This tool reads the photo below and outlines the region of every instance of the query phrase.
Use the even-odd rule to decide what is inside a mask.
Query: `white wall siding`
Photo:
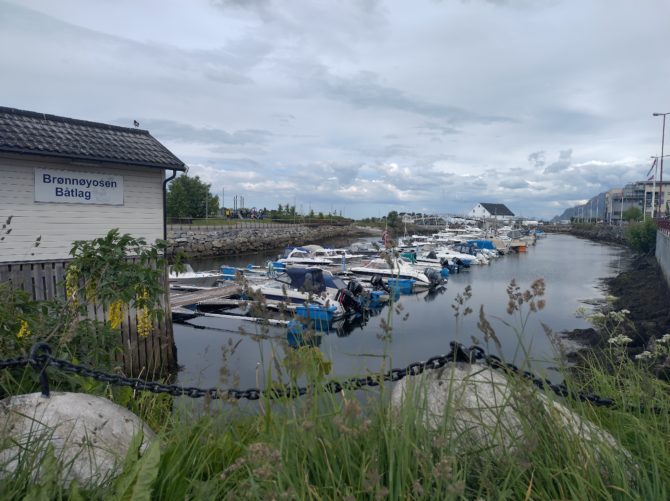
[[[0,243],[0,262],[15,261],[29,261],[68,258],[72,241],[93,239],[105,235],[111,228],[118,228],[121,233],[129,233],[135,237],[144,237],[149,243],[163,237],[162,192],[163,169],[122,166],[80,166],[68,162],[29,160],[18,158],[0,157],[0,228],[9,216],[13,216],[10,226],[0,231],[0,237],[5,237]],[[43,203],[34,201],[34,168],[65,170],[75,172],[112,174],[123,176],[124,192],[124,202],[122,206],[90,204],[62,203]],[[41,236],[40,247],[34,247],[35,240]],[[9,227],[13,231],[8,235],[4,234]]]
[[[486,209],[480,204],[478,204],[470,211],[469,216],[475,218],[485,218],[490,217],[490,215]]]

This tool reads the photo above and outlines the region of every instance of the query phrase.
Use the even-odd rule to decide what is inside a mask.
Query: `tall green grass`
[[[474,439],[471,431],[458,428],[456,399],[450,401],[440,418],[426,426],[426,389],[421,378],[412,379],[404,405],[398,409],[391,405],[391,383],[380,388],[330,394],[320,388],[330,367],[317,348],[301,348],[282,358],[273,351],[264,387],[278,380],[313,383],[314,390],[302,398],[237,403],[214,401],[204,403],[147,394],[135,395],[129,389],[93,388],[143,417],[158,434],[158,442],[140,456],[137,445],[129,451],[119,476],[92,487],[65,481],[67,472],[39,436],[21,453],[15,473],[5,474],[6,465],[0,464],[0,499],[308,499],[312,500],[397,499],[507,499],[511,500],[578,499],[670,499],[670,387],[653,376],[652,366],[644,359],[631,360],[617,343],[607,343],[611,346],[575,366],[560,369],[568,387],[575,392],[592,392],[615,399],[611,409],[547,394],[543,396],[529,381],[512,377],[504,404],[516,410],[521,424],[514,440],[493,445]],[[543,308],[544,283],[537,281],[524,293],[513,281],[508,289],[510,322],[502,322],[522,339],[529,314]],[[563,404],[580,416],[610,433],[619,444],[616,448],[596,440],[584,440],[562,422],[551,406],[542,405],[542,399]],[[496,345],[497,337],[481,309],[479,323],[486,341]],[[486,431],[492,435],[504,432],[507,425],[502,418]],[[384,340],[392,335],[391,315],[385,321]],[[667,346],[659,341],[658,357],[666,356]],[[609,316],[621,324],[626,317],[623,312]],[[0,450],[12,445],[12,436],[6,436]],[[615,327],[606,335],[620,339]],[[40,467],[38,476],[32,473],[36,465]]]
[[[31,478],[37,452],[23,456],[17,473],[0,481],[0,499],[89,499],[583,499],[668,499],[670,492],[670,421],[668,414],[636,410],[641,403],[670,409],[667,385],[646,375],[643,368],[628,360],[624,369],[615,375],[596,364],[582,369],[578,378],[569,380],[574,389],[590,389],[615,398],[615,408],[600,408],[584,402],[564,401],[571,409],[610,432],[627,452],[579,440],[538,403],[526,381],[514,381],[509,404],[519,409],[524,432],[509,449],[485,449],[466,434],[453,435],[451,412],[447,412],[435,431],[424,427],[421,387],[412,403],[394,411],[388,399],[389,388],[336,395],[318,392],[294,401],[262,401],[240,406],[211,402],[209,413],[194,420],[188,409],[166,415],[164,423],[153,423],[159,430],[160,447],[140,457],[134,449],[128,455],[121,476],[95,488],[61,483],[63,473],[49,455],[41,456],[42,472],[37,482]],[[147,405],[138,412],[156,413],[156,409]]]

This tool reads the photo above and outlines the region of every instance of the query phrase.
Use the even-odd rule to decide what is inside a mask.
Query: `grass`
[[[667,413],[628,411],[629,406],[638,407],[641,401],[670,409],[667,385],[648,376],[638,364],[626,360],[618,373],[603,370],[598,364],[583,369],[570,383],[577,389],[587,389],[614,396],[620,410],[594,407],[584,402],[564,401],[572,410],[611,433],[630,454],[598,444],[580,440],[563,426],[557,426],[556,416],[537,403],[525,381],[514,382],[508,403],[521,411],[521,433],[515,443],[504,449],[486,449],[466,432],[455,433],[455,409],[448,409],[434,431],[422,425],[425,406],[420,383],[411,404],[394,411],[389,401],[389,389],[335,395],[319,393],[291,401],[261,401],[244,405],[209,403],[209,412],[194,420],[189,408],[174,412],[149,395],[135,409],[159,430],[160,448],[141,457],[131,449],[121,476],[95,488],[61,484],[58,463],[44,456],[40,481],[31,481],[35,454],[25,454],[16,474],[0,482],[1,499],[22,499],[45,495],[44,499],[113,499],[118,498],[195,499],[668,499],[670,492],[670,419]],[[134,480],[140,473],[144,481],[140,484]]]
[[[123,462],[120,475],[93,487],[64,481],[66,473],[44,441],[37,439],[19,455],[16,471],[8,476],[0,458],[0,499],[250,499],[371,500],[498,499],[521,500],[585,499],[658,500],[670,499],[670,386],[653,376],[652,367],[646,360],[631,360],[620,345],[612,344],[600,354],[587,357],[576,367],[562,369],[566,384],[574,391],[592,392],[614,398],[614,407],[608,408],[540,393],[528,381],[510,376],[508,390],[497,395],[499,405],[489,413],[483,440],[470,423],[483,421],[478,413],[464,409],[454,389],[441,412],[427,420],[427,377],[421,376],[409,379],[403,406],[392,406],[391,386],[332,395],[318,389],[299,399],[247,402],[196,401],[149,394],[133,395],[132,390],[95,387],[92,391],[102,393],[141,416],[158,434],[158,442],[140,456],[136,442]],[[329,366],[318,349],[300,348],[281,360],[274,352],[265,386],[276,380],[323,382]],[[544,283],[538,280],[525,292],[512,281],[508,289],[510,322],[505,322],[521,339],[530,314],[543,308]],[[573,429],[552,403],[561,403],[577,415]],[[587,422],[611,434],[617,445],[589,432]],[[480,327],[488,343],[498,341],[480,313]],[[0,450],[12,445],[11,434],[0,440]],[[501,409],[512,410],[517,419],[512,423]],[[660,342],[657,357],[666,356],[666,344]],[[606,333],[611,339],[619,336],[616,328]],[[625,320],[624,312],[612,314],[615,319]],[[32,471],[37,463],[41,466],[37,478]]]

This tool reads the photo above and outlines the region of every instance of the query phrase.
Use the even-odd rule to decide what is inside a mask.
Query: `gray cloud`
[[[266,143],[273,135],[270,131],[253,129],[230,132],[218,128],[197,127],[187,124],[168,120],[152,119],[140,119],[140,126],[149,130],[156,137],[166,141],[171,141],[202,144],[218,144],[241,145]],[[132,119],[120,119],[115,122],[120,125],[132,123]]]
[[[0,2],[0,56],[2,105],[110,123],[123,116],[123,126],[136,119],[216,189],[243,195],[250,204],[271,206],[294,201],[324,211],[339,203],[358,217],[393,209],[464,213],[480,200],[506,203],[516,213],[552,216],[574,202],[642,178],[648,169],[647,156],[659,150],[660,124],[651,118],[670,75],[664,48],[670,3],[597,2],[585,10],[579,2],[481,0],[418,3],[344,0],[334,8],[329,2],[277,0],[165,2],[157,19],[154,6],[143,2],[108,2],[25,0]],[[631,73],[655,78],[630,78]],[[599,21],[608,18],[607,30]]]
[[[545,165],[545,152],[543,151],[538,151],[531,153],[528,157],[528,161],[534,165],[536,167],[541,167]]]
[[[331,99],[346,102],[353,106],[363,108],[381,108],[392,109],[412,113],[420,116],[443,119],[448,123],[470,123],[489,124],[503,122],[513,122],[512,118],[492,115],[484,115],[471,111],[437,102],[426,101],[411,96],[400,90],[384,85],[376,73],[369,71],[361,71],[352,76],[344,77],[335,75],[321,65],[312,65],[311,71],[309,75],[310,86]]]
[[[556,173],[563,171],[570,167],[572,162],[571,158],[572,154],[572,149],[560,151],[558,160],[552,163],[545,168],[544,171],[545,174]]]
[[[499,183],[499,186],[505,188],[515,190],[528,188],[530,185],[524,180],[519,179],[517,180],[504,180]]]
[[[425,135],[433,137],[441,136],[459,134],[463,132],[458,129],[448,125],[432,122],[426,122],[416,127],[419,131],[419,135]]]

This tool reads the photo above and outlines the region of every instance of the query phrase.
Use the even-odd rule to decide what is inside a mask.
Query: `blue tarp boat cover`
[[[485,249],[496,250],[496,248],[492,241],[488,240],[468,240],[467,243],[470,244],[474,245],[479,249]]]

